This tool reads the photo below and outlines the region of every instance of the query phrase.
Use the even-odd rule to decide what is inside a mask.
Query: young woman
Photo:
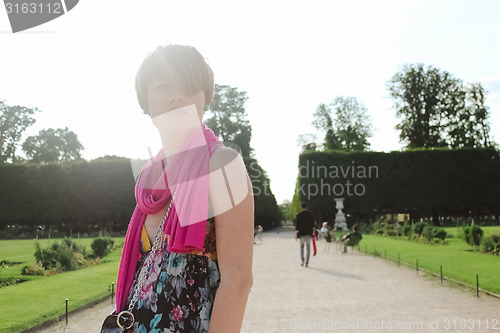
[[[214,92],[213,72],[202,56],[194,47],[179,45],[159,46],[147,55],[137,73],[135,85],[140,106],[158,128],[163,148],[145,164],[136,182],[135,194],[137,203],[128,228],[118,276],[116,302],[119,325],[131,332],[240,332],[248,296],[252,286],[253,225],[254,205],[252,187],[241,156],[234,150],[224,146],[202,122],[204,112],[211,103]],[[102,332],[107,332],[104,324]]]

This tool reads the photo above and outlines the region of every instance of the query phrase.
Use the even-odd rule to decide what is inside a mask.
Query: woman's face
[[[170,111],[183,107],[194,104],[198,113],[201,122],[204,109],[205,101],[205,97],[204,90],[192,95],[186,95],[162,81],[155,81],[150,86],[147,94],[149,115],[153,118]]]

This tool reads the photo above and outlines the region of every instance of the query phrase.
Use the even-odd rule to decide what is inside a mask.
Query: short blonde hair
[[[140,107],[145,111],[148,107],[147,94],[150,84],[156,80],[161,80],[187,95],[195,94],[201,91],[205,92],[205,104],[209,105],[212,101],[214,93],[214,75],[212,70],[203,57],[196,49],[195,47],[183,45],[171,45],[165,45],[157,46],[155,50],[149,52],[140,66],[135,78],[135,86],[137,97]]]

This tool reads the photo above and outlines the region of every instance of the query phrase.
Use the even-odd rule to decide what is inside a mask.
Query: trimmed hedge
[[[128,159],[104,161],[76,161],[41,165],[37,164],[10,164],[0,165],[0,183],[2,187],[0,191],[0,231],[7,225],[18,224],[35,231],[38,226],[45,225],[46,234],[49,228],[67,231],[66,235],[73,233],[86,233],[96,230],[109,229],[125,231],[135,204],[134,190],[135,182],[131,167],[131,163]]]
[[[135,182],[130,159],[119,158],[117,159],[98,159],[90,162],[84,161],[75,161],[42,165],[36,164],[0,164],[0,238],[34,238],[37,233],[46,238],[50,228],[53,238],[80,233],[90,234],[104,230],[109,234],[113,232],[125,232],[136,204],[134,193]],[[281,219],[281,213],[270,187],[270,181],[265,172],[255,159],[243,158],[253,187],[255,203],[255,222],[267,229],[277,226]],[[35,232],[39,226],[45,226],[44,234]],[[21,228],[5,228],[9,225],[21,225]],[[31,231],[23,235],[27,228]],[[142,165],[143,161],[136,164]]]
[[[389,213],[410,213],[414,221],[423,216],[468,216],[470,212],[499,215],[500,208],[500,152],[492,148],[483,149],[461,149],[457,150],[439,149],[427,150],[423,149],[400,152],[354,152],[350,153],[335,151],[318,152],[314,151],[306,151],[299,156],[299,173],[297,192],[302,202],[308,202],[310,209],[321,217],[322,221],[335,219],[336,208],[333,198],[345,197],[343,211],[354,216],[369,216],[373,219],[374,215]]]

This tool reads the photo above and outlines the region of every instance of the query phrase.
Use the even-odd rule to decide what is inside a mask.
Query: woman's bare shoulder
[[[240,161],[241,157],[238,152],[231,148],[224,146],[219,146],[213,153],[210,159],[211,163],[212,169],[213,170],[219,169],[228,165],[235,160]]]

